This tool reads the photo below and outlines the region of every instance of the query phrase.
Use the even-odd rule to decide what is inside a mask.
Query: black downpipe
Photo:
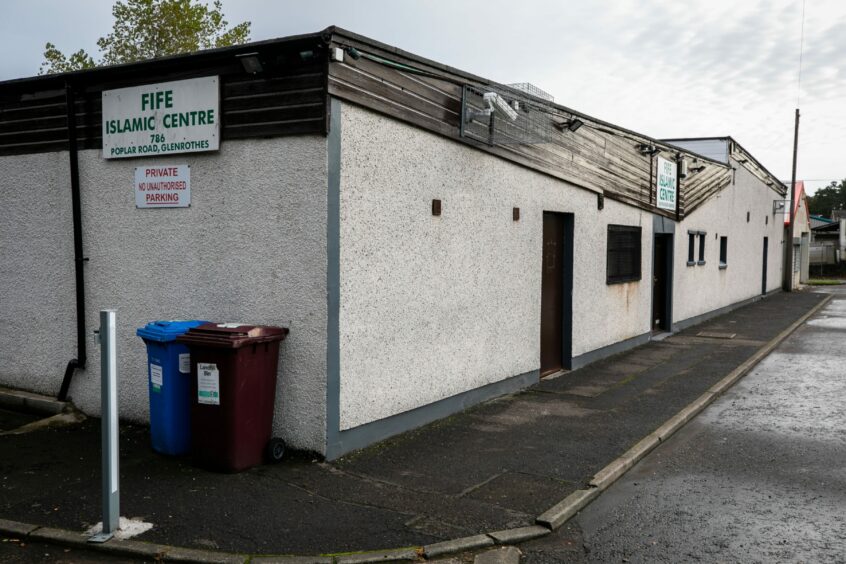
[[[57,400],[66,401],[72,378],[76,369],[85,369],[87,361],[86,346],[84,273],[83,266],[88,259],[83,256],[83,242],[77,142],[76,131],[76,122],[75,101],[72,85],[68,82],[66,88],[67,122],[68,142],[71,188],[74,244],[74,258],[76,301],[77,343],[77,358],[72,359],[68,362]]]

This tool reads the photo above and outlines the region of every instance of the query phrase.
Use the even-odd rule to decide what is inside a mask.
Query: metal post
[[[676,175],[676,192],[675,221],[680,222],[680,211],[681,189],[681,184],[683,177],[683,157],[681,153],[677,153],[676,158],[676,164],[677,168]]]
[[[795,124],[793,154],[791,183],[790,188],[789,212],[789,216],[786,256],[788,275],[785,282],[785,291],[793,291],[793,263],[794,259],[793,254],[794,216],[794,212],[795,190],[797,171],[798,135],[800,112],[797,106],[795,113]]]
[[[102,487],[103,521],[102,532],[90,538],[89,542],[104,542],[112,537],[119,527],[119,475],[118,460],[119,456],[118,439],[117,375],[116,326],[116,312],[112,310],[100,310],[100,321],[99,340],[101,347],[101,400],[102,434]]]

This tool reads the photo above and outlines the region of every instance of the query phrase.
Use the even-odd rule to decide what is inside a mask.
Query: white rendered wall
[[[0,187],[3,203],[3,218],[0,222],[0,313],[3,321],[0,326],[0,385],[51,395],[57,394],[67,362],[76,355],[75,291],[73,259],[73,232],[68,157],[66,152],[57,153],[0,157],[0,175],[5,179]]]
[[[116,308],[118,317],[119,395],[121,418],[145,422],[148,417],[146,351],[135,330],[150,320],[194,318],[287,326],[291,332],[281,349],[274,432],[295,447],[325,451],[326,295],[326,210],[327,162],[325,137],[298,137],[224,142],[217,153],[105,161],[98,151],[83,151],[79,154],[85,253],[91,260],[85,265],[89,368],[76,374],[69,396],[86,414],[99,412],[99,349],[90,333],[97,326],[99,309]],[[67,153],[3,158],[4,177],[17,179],[4,185],[4,201],[14,206],[1,226],[3,268],[0,280],[4,317],[14,319],[15,327],[0,327],[0,358],[16,360],[0,367],[0,384],[56,394],[66,362],[75,355],[73,244]],[[193,205],[180,209],[135,209],[133,187],[134,167],[154,164],[190,164]],[[30,344],[19,354],[21,338]],[[25,240],[14,239],[19,232]]]
[[[648,331],[651,304],[652,214],[605,199],[605,210],[597,211],[597,195],[411,126],[345,103],[342,108],[340,282],[340,427],[345,430],[539,368],[540,313],[543,211],[575,213],[573,316],[573,357]],[[643,281],[606,286],[606,244],[608,223],[642,226]],[[434,198],[442,199],[442,216],[433,218],[430,207]],[[520,207],[520,221],[512,221],[512,207]]]
[[[674,257],[673,321],[678,322],[760,295],[762,287],[763,237],[769,237],[767,291],[779,289],[782,284],[783,242],[783,216],[772,214],[773,200],[782,199],[776,192],[757,179],[741,165],[733,161],[732,165],[736,168],[735,183],[725,188],[677,224]],[[705,265],[688,266],[688,230],[706,230]],[[728,236],[727,268],[719,269],[720,237]],[[696,237],[694,258],[698,260],[700,242]],[[750,221],[745,219],[750,212]]]
[[[807,282],[809,275],[809,268],[810,220],[807,208],[807,200],[804,196],[799,199],[799,204],[796,208],[795,212],[793,230],[794,238],[800,239],[801,243],[799,248],[800,256],[799,262],[800,266],[799,271],[793,273],[793,287],[796,288],[802,283]]]

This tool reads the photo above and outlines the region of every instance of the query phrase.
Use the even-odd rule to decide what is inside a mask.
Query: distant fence
[[[837,247],[828,245],[812,245],[810,248],[810,265],[833,265],[838,263],[838,251]]]

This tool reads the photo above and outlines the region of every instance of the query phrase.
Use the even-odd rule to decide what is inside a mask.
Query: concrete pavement
[[[125,424],[121,430],[122,514],[156,524],[140,540],[207,550],[281,554],[322,554],[390,548],[432,546],[447,540],[533,525],[536,517],[569,494],[587,486],[593,475],[714,385],[821,300],[820,294],[778,294],[658,342],[654,342],[543,383],[523,393],[496,400],[326,465],[301,454],[281,465],[260,467],[237,475],[214,474],[192,467],[190,461],[161,457],[151,452],[145,428]],[[99,450],[98,421],[90,421],[77,426],[0,438],[0,468],[4,476],[0,492],[0,517],[80,532],[99,519]],[[703,331],[736,333],[735,339],[716,339],[698,336]]]
[[[556,542],[551,538],[522,546],[528,562],[846,562],[846,312],[846,292],[839,292],[833,301],[785,341],[740,382],[673,437],[650,454],[569,523],[569,532],[562,533],[578,550],[555,552]]]

